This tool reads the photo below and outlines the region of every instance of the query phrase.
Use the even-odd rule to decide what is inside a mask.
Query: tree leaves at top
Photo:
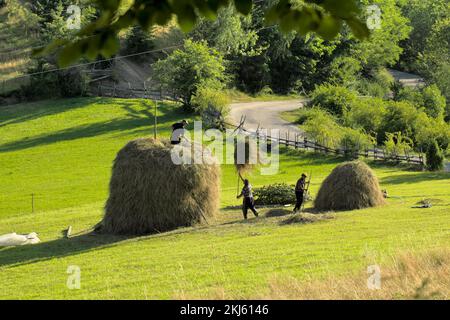
[[[59,62],[62,67],[73,63],[81,57],[95,59],[97,53],[109,58],[118,51],[117,36],[120,30],[136,25],[146,29],[156,24],[161,25],[167,24],[172,17],[176,16],[181,29],[186,32],[191,30],[195,25],[199,16],[215,20],[219,9],[232,3],[241,14],[249,14],[253,6],[252,0],[136,0],[132,2],[121,0],[94,0],[101,12],[99,18],[82,29],[78,34],[77,40],[71,42],[67,41],[63,43],[59,56]],[[266,22],[270,24],[279,24],[283,31],[297,31],[301,34],[315,32],[326,39],[335,38],[345,21],[356,36],[361,39],[370,35],[367,26],[359,18],[359,8],[355,0],[306,0],[301,3],[296,2],[292,3],[288,0],[280,0],[266,11]],[[51,44],[35,53],[40,54],[47,54],[54,51],[56,47],[60,49],[60,45]]]

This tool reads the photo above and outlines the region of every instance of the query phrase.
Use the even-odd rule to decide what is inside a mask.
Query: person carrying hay
[[[296,211],[301,209],[304,198],[304,194],[306,182],[306,174],[302,173],[301,178],[297,181],[295,189],[296,201],[296,203],[293,212],[295,213]]]
[[[237,197],[238,199],[242,197],[244,197],[243,202],[242,209],[245,221],[247,218],[248,209],[250,209],[256,217],[258,217],[258,213],[255,208],[254,205],[254,201],[252,191],[252,187],[249,182],[248,179],[244,179],[244,187],[243,187],[241,192]]]
[[[174,123],[172,126],[171,143],[173,145],[179,144],[181,142],[181,138],[184,136],[185,128],[188,124],[189,123],[185,120],[183,120],[180,122]]]

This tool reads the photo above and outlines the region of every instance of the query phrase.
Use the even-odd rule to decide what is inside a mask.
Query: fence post
[[[154,139],[158,138],[157,137],[157,114],[158,100],[155,100],[154,118]]]

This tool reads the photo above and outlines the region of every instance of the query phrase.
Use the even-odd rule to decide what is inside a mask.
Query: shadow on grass
[[[22,265],[57,258],[68,256],[96,249],[110,247],[115,243],[129,239],[129,237],[119,236],[86,234],[73,237],[69,239],[63,238],[37,244],[5,248],[0,251],[0,267]]]
[[[76,98],[72,99],[56,100],[51,100],[8,106],[0,107],[0,128],[4,126],[30,121],[36,119],[61,113],[71,110],[83,107],[89,104],[98,102],[97,101],[102,98]]]
[[[153,124],[152,120],[153,114],[147,110],[139,110],[132,108],[133,104],[125,102],[120,105],[127,111],[127,118],[101,122],[73,127],[48,134],[20,140],[0,145],[0,152],[5,152],[16,151],[54,143],[64,141],[69,141],[84,138],[88,138],[112,132],[120,132],[145,127],[149,127]],[[182,112],[176,112],[174,113],[164,113],[158,117],[158,121],[162,123],[166,122],[173,121],[183,114]],[[150,132],[149,128],[144,128],[142,132]]]
[[[433,173],[431,172],[423,172],[423,173],[395,175],[389,176],[382,178],[380,182],[383,184],[410,184],[422,182],[426,181],[430,181],[445,180],[450,179],[450,173],[446,172]]]

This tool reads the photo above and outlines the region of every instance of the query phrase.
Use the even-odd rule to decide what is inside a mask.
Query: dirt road
[[[243,103],[233,103],[231,106],[230,119],[234,124],[238,124],[242,115],[246,116],[246,119],[244,127],[249,130],[256,130],[258,127],[266,129],[279,129],[283,138],[288,131],[292,139],[295,133],[301,133],[301,130],[295,125],[280,118],[280,113],[282,112],[294,110],[303,106],[304,100],[296,99],[294,100],[249,102]]]

